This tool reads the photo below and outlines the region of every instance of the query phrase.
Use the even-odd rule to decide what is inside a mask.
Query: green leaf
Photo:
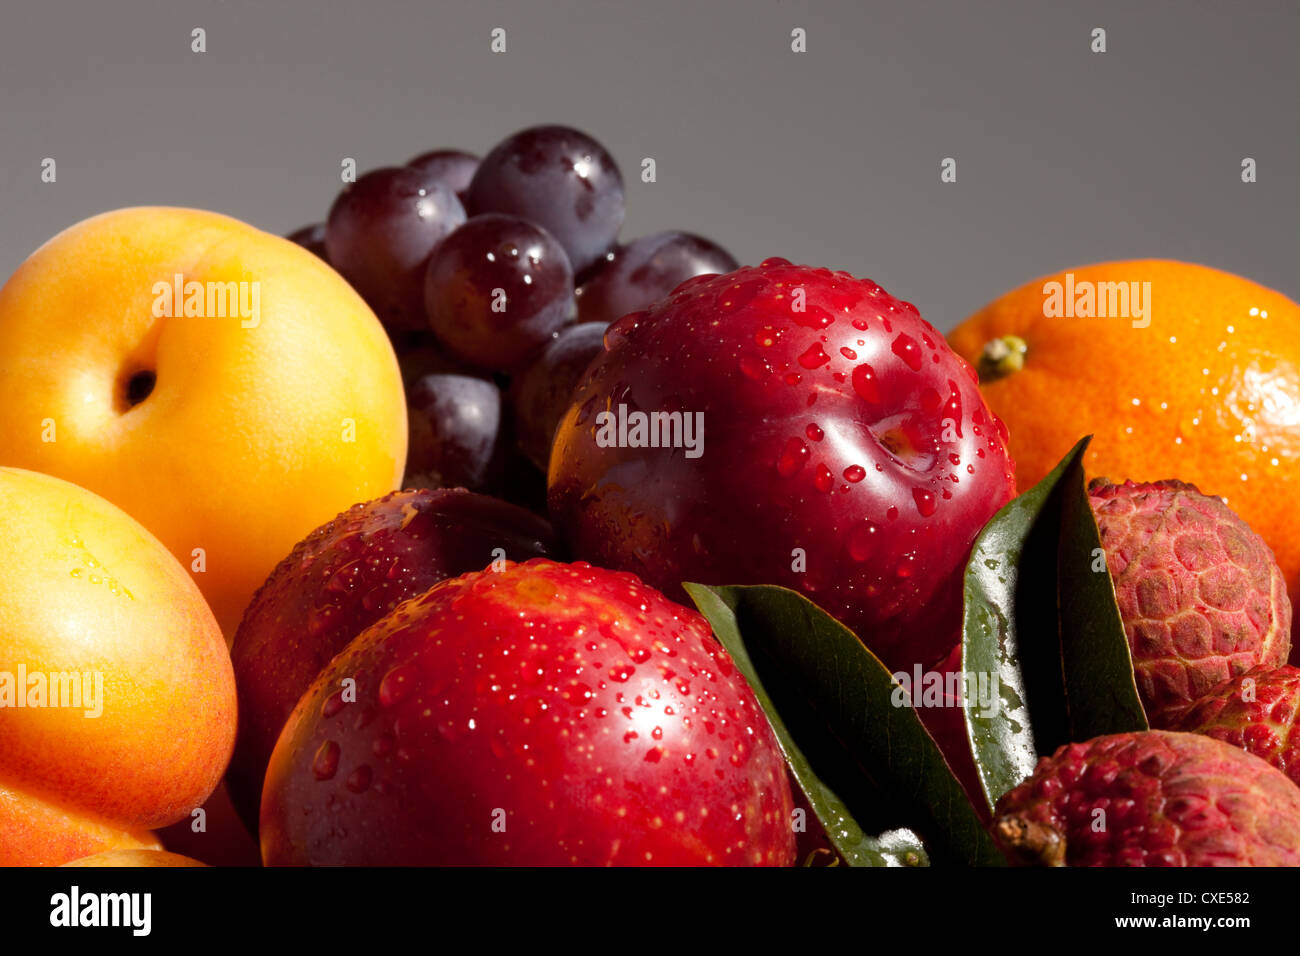
[[[1004,863],[936,745],[889,671],[850,631],[797,592],[774,586],[718,587],[686,583],[686,589],[756,693],[787,756],[791,770],[838,851],[853,865],[892,865],[918,862],[926,855],[912,833],[867,834],[909,825],[919,830],[934,859],[971,865],[998,865]]]
[[[989,522],[976,539],[965,571],[962,672],[996,681],[998,700],[996,708],[984,708],[973,694],[965,696],[964,715],[976,767],[990,814],[999,797],[1031,774],[1039,754],[1054,750],[1053,743],[1068,738],[1069,724],[1061,666],[1057,600],[1057,563],[1060,544],[1061,482],[1067,470],[1079,465],[1090,438],[1084,438],[1043,480],[1008,503]]]
[[[1131,654],[1093,511],[1089,503],[1081,460],[1073,461],[1062,480],[1063,489],[1058,574],[1062,667],[1068,716],[1068,740],[1083,741],[1101,735],[1150,729],[1136,686]]]

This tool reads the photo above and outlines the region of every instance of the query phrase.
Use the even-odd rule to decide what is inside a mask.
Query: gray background
[[[82,217],[126,204],[174,204],[212,208],[280,233],[323,217],[337,188],[340,157],[354,156],[361,169],[399,163],[431,147],[460,147],[482,153],[513,130],[545,121],[576,125],[605,143],[622,165],[630,199],[625,237],[666,228],[693,230],[719,240],[745,262],[776,255],[871,276],[945,329],[1003,291],[1045,272],[1097,260],[1143,256],[1183,258],[1236,271],[1300,299],[1295,257],[1300,226],[1300,3],[985,3],[690,0],[498,2],[163,0],[102,3],[29,0],[6,6],[0,31],[0,275],[6,276],[41,242]],[[41,184],[39,163],[48,155],[58,162],[58,183]],[[507,29],[508,53],[489,53],[489,30]],[[658,183],[639,182],[642,156],[658,160]],[[1089,52],[1092,27],[1108,29],[1108,53]],[[1258,160],[1258,183],[1240,183],[1242,156]],[[940,183],[940,160],[957,158],[958,183]],[[190,53],[190,29],[207,29],[208,53]],[[790,29],[808,30],[808,53],[790,52]]]

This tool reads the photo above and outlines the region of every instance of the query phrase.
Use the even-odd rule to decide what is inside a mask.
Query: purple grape
[[[738,268],[738,263],[726,250],[709,240],[690,233],[667,231],[641,237],[624,246],[578,290],[578,321],[608,324],[629,313],[646,309],[669,294],[682,282],[697,275],[728,273]]]
[[[474,490],[485,488],[495,478],[506,449],[502,437],[502,402],[500,390],[493,382],[477,377],[455,374],[428,374],[416,381],[408,393],[408,419],[410,438],[407,465],[408,482],[429,487],[464,487]]]
[[[390,332],[424,327],[423,300],[423,269],[436,243],[466,221],[464,209],[451,190],[417,170],[404,167],[388,167],[368,172],[341,192],[331,208],[326,229],[326,243],[329,260],[369,304]]]
[[[409,390],[420,378],[432,374],[466,375],[490,380],[490,375],[468,367],[447,357],[442,349],[438,347],[430,331],[426,328],[421,332],[404,333],[394,344],[404,385]]]
[[[543,472],[547,470],[552,440],[555,430],[568,407],[571,393],[591,360],[603,350],[604,327],[593,323],[567,327],[538,354],[530,364],[512,381],[507,397],[511,407],[515,440],[520,450]]]
[[[452,358],[480,368],[506,373],[516,371],[573,316],[572,269],[561,245],[541,227],[514,216],[492,214],[474,217],[441,242],[432,255],[425,276],[425,310],[437,341]]]
[[[284,237],[301,246],[314,254],[319,258],[328,262],[328,256],[326,251],[325,240],[326,228],[324,223],[317,223],[300,228]]]
[[[624,221],[625,199],[622,178],[612,157],[600,144],[582,132],[566,127],[551,125],[521,130],[498,145],[482,160],[469,188],[467,207],[471,214],[504,213],[519,216],[538,224],[552,234],[564,248],[576,273],[582,271],[611,248]]]
[[[420,170],[430,178],[441,182],[454,192],[463,205],[465,201],[470,183],[479,165],[480,159],[472,154],[456,150],[443,149],[427,152],[408,161],[405,165]]]
[[[621,252],[622,246],[615,244],[601,256],[579,273],[575,273],[575,286],[580,288],[586,284],[616,259]]]

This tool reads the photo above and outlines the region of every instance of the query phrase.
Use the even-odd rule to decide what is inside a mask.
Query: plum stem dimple
[[[1013,335],[1007,335],[988,341],[983,348],[977,364],[977,369],[981,382],[993,381],[1010,375],[1023,369],[1027,352],[1027,343],[1020,337]]]

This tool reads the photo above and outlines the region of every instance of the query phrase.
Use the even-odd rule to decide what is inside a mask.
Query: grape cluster
[[[731,272],[738,263],[717,244],[687,232],[663,232],[618,244],[625,213],[624,181],[611,154],[590,136],[571,128],[549,124],[516,132],[483,156],[445,148],[423,153],[403,165],[370,170],[339,192],[325,222],[303,227],[287,237],[331,264],[372,307],[392,339],[406,383],[410,438],[406,484],[425,487],[460,486],[499,494],[535,508],[544,507],[544,478],[553,434],[579,376],[603,346],[604,329],[625,314],[647,308],[694,275]]]

